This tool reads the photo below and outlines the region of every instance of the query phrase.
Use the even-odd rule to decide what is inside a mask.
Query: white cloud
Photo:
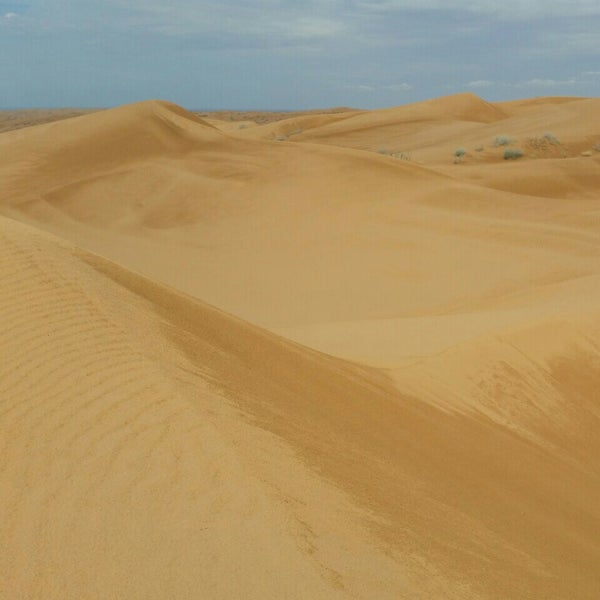
[[[263,38],[280,38],[294,39],[327,38],[347,32],[348,26],[333,9],[336,2],[320,2],[312,0],[300,4],[288,2],[284,0],[256,0],[252,2],[223,2],[212,0],[175,0],[168,5],[154,0],[110,0],[113,5],[126,12],[128,22],[133,27],[170,34],[221,34],[241,36],[255,36]]]
[[[413,90],[413,86],[407,83],[403,83],[380,85],[361,84],[357,84],[349,85],[345,86],[346,89],[362,92],[388,91],[401,92],[405,92]]]
[[[307,42],[326,40],[347,33],[352,26],[339,12],[339,0],[306,0],[300,3],[283,0],[233,0],[226,2],[219,0],[173,0],[166,2],[158,0],[61,0],[36,0],[29,5],[27,24],[30,30],[49,32],[74,31],[156,33],[168,36],[202,36],[206,39],[229,38],[238,44],[244,39],[256,40],[265,46],[288,45],[301,45]]]
[[[489,87],[494,85],[494,82],[487,80],[476,80],[470,82],[466,84],[466,87],[471,88],[484,88]]]
[[[352,90],[360,92],[370,92],[375,91],[376,88],[370,85],[364,84],[356,84],[354,85],[349,85],[345,86],[345,89]]]
[[[3,15],[3,17],[4,19],[9,20],[14,19],[19,16],[17,15],[19,14],[12,12],[8,12]]]
[[[326,19],[320,18],[300,18],[294,23],[282,29],[290,36],[306,38],[315,37],[330,37],[343,32],[345,28],[341,23]]]
[[[385,90],[396,91],[409,91],[413,89],[413,86],[407,83],[399,83],[397,84],[393,84],[384,86],[381,88]]]
[[[544,88],[569,86],[576,85],[578,82],[576,78],[572,78],[565,80],[546,79],[540,78],[534,78],[527,81],[514,84],[513,83],[513,87],[540,87]]]

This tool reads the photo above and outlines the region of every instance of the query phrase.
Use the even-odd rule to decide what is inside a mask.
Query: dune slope
[[[379,360],[377,354],[356,345],[310,333],[325,326],[333,334],[336,323],[364,323],[371,332],[383,321],[434,316],[459,310],[470,314],[478,303],[522,289],[596,272],[598,253],[594,188],[597,178],[593,168],[600,156],[563,161],[558,169],[548,159],[538,171],[532,162],[496,165],[494,171],[478,170],[465,163],[446,173],[377,154],[314,144],[244,140],[221,133],[174,106],[152,101],[0,136],[4,195],[0,203],[2,213],[42,227],[150,277],[157,279],[260,325],[283,332],[303,342],[322,339],[321,350],[356,346],[358,351],[346,356],[381,366],[396,366],[396,361]],[[482,104],[469,96],[452,99],[462,107]],[[371,115],[372,132],[377,130],[378,110]],[[445,103],[433,103],[439,117]],[[452,124],[452,102],[445,117]]]
[[[599,475],[593,456],[598,443],[585,433],[599,414],[595,405],[579,431],[563,420],[559,434],[570,442],[560,455],[515,434],[484,416],[457,410],[447,412],[399,392],[380,374],[298,347],[36,231],[2,219],[2,330],[1,418],[2,549],[0,563],[3,597],[183,597],[312,598],[348,597],[499,598],[513,597],[592,598],[597,591]],[[573,401],[580,392],[565,375],[563,399]]]
[[[390,598],[410,580],[370,539],[364,514],[347,497],[309,471],[288,445],[251,422],[253,404],[271,402],[286,382],[268,380],[262,362],[278,358],[296,378],[315,361],[324,381],[332,369],[282,342],[210,308],[141,279],[52,238],[3,219],[0,237],[2,264],[1,416],[0,509],[0,598],[234,598],[266,598],[369,597],[371,590]],[[351,368],[333,376],[344,386],[353,387]],[[264,351],[254,357],[247,350]]]

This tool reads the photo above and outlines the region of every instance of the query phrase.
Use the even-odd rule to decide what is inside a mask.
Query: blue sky
[[[439,0],[251,0],[247,1],[179,0],[0,0],[0,107],[111,106],[150,98],[168,99],[189,108],[296,109],[345,105],[366,108],[390,106],[470,90],[490,101],[546,95],[600,96],[600,0],[455,0],[451,2]]]

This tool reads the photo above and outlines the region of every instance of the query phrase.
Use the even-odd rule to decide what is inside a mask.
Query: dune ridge
[[[190,597],[207,594],[213,597],[345,597],[336,568],[339,559],[361,577],[357,587],[371,586],[386,596],[387,579],[403,581],[400,571],[369,542],[360,539],[359,513],[344,496],[319,481],[280,442],[251,425],[219,390],[230,386],[229,362],[243,370],[246,355],[237,355],[237,345],[259,343],[262,334],[219,313],[137,277],[52,238],[2,219],[2,311],[11,327],[2,331],[2,477],[2,551],[0,555],[0,598],[119,597],[141,598]],[[191,336],[204,358],[216,354],[226,379],[220,379],[210,361],[188,361],[172,339],[185,346]],[[312,519],[298,503],[310,502],[323,534],[335,536],[335,555],[328,540],[318,543]],[[336,513],[317,514],[316,501],[335,506]],[[363,566],[353,564],[352,553],[359,552],[367,562]],[[319,556],[323,552],[332,554],[332,562]]]
[[[594,565],[599,551],[594,511],[598,480],[592,449],[580,471],[568,468],[563,459],[511,436],[487,419],[447,414],[397,391],[378,374],[299,348],[94,257],[3,219],[3,315],[10,309],[12,328],[4,333],[3,418],[4,553],[5,594],[63,593],[77,598],[77,590],[159,597],[169,589],[177,595],[212,589],[215,597],[291,594],[295,597],[333,597],[350,592],[359,567],[340,551],[347,545],[369,562],[370,576],[361,571],[356,593],[361,597],[415,592],[437,597],[443,588],[448,597],[505,597],[513,590],[543,590],[547,597],[562,598],[568,589],[592,598]],[[281,504],[264,496],[276,484],[280,495],[294,487],[288,479],[301,472],[314,487],[307,511],[319,525],[308,524],[310,552],[298,539],[290,548]],[[216,547],[227,547],[228,564],[253,539],[252,561],[230,582],[225,572],[215,581]],[[489,561],[498,561],[520,575],[520,588],[503,580],[501,569],[487,573]],[[276,449],[261,430],[274,434],[294,451]],[[268,562],[285,566],[285,577],[269,576]],[[362,526],[332,516],[341,507]],[[316,479],[315,472],[346,493],[341,496]],[[555,434],[567,430],[554,406]],[[422,578],[434,570],[439,574],[430,590]],[[464,509],[473,502],[478,508],[478,523]],[[388,544],[394,564],[376,549]],[[301,551],[324,556],[317,566]],[[557,546],[567,550],[572,560],[558,559]],[[312,475],[292,457],[295,453],[314,471]],[[12,545],[29,538],[25,554]],[[172,561],[184,551],[187,557],[176,569]],[[461,568],[476,575],[452,579]],[[145,558],[137,569],[126,556]],[[127,563],[110,575],[117,557]],[[581,460],[569,438],[569,455]],[[321,505],[322,496],[331,498],[330,510]],[[503,473],[500,490],[490,485]],[[260,485],[247,478],[258,470]],[[303,529],[299,515],[290,527]],[[251,447],[252,459],[238,464]]]
[[[452,157],[455,150],[462,147],[470,158],[463,163],[474,170],[481,164],[502,162],[502,148],[495,148],[492,143],[497,136],[505,136],[511,139],[511,145],[521,147],[526,155],[534,155],[538,158],[574,158],[591,149],[600,139],[600,130],[594,128],[600,109],[600,101],[596,98],[543,98],[503,103],[488,103],[473,94],[467,93],[409,105],[374,111],[368,111],[304,131],[298,131],[294,119],[287,126],[285,120],[271,126],[277,132],[295,131],[289,141],[309,141],[390,154],[399,153],[413,161],[452,171]],[[245,136],[266,139],[274,136],[269,128],[254,128],[240,133]],[[541,141],[548,132],[562,142],[555,147],[549,143],[540,149],[539,144],[532,146],[531,141]]]

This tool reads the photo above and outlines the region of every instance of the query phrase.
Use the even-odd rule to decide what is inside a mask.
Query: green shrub
[[[503,159],[508,160],[515,160],[522,157],[523,156],[523,152],[521,149],[517,148],[509,148],[504,151]]]
[[[461,162],[463,157],[466,155],[466,150],[463,148],[457,148],[454,152],[454,164],[457,164]]]
[[[496,147],[509,145],[513,140],[509,136],[505,135],[499,135],[494,138],[493,145]]]

